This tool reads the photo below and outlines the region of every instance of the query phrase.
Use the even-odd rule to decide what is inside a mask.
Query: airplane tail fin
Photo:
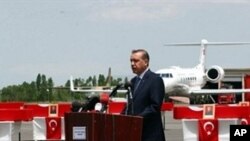
[[[202,39],[200,43],[176,43],[164,44],[167,46],[201,46],[200,56],[199,65],[198,63],[197,67],[203,69],[201,70],[205,70],[205,61],[206,53],[206,49],[208,45],[217,45],[215,46],[221,45],[225,46],[226,45],[245,45],[250,44],[250,42],[209,42],[205,39]]]
[[[74,92],[75,91],[74,86],[73,77],[71,75],[70,80],[70,91]]]
[[[205,68],[205,59],[206,51],[206,47],[208,43],[208,41],[204,39],[202,40],[200,41],[202,42],[198,42],[190,43],[192,42],[188,43],[176,43],[164,44],[167,46],[201,46],[200,56],[199,63],[196,67],[201,68],[204,72]]]
[[[106,86],[109,87],[111,86],[112,77],[111,74],[111,67],[109,67],[108,71],[108,75],[106,81]]]
[[[200,44],[201,48],[200,52],[199,65],[198,63],[197,67],[202,69],[203,72],[205,72],[205,65],[206,51],[207,46],[208,42],[207,40],[203,39]]]
[[[200,44],[201,48],[200,55],[199,65],[198,63],[197,67],[201,67],[205,72],[205,61],[206,53],[206,49],[208,45],[222,46],[229,45],[243,45],[250,44],[250,42],[208,42],[207,40],[203,39],[202,39]]]

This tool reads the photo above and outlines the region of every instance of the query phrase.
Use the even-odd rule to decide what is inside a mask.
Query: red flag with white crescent
[[[61,118],[59,117],[46,117],[46,135],[47,139],[61,139]]]
[[[208,120],[210,119],[206,120],[208,119],[204,120],[198,120],[198,127],[199,137],[199,141],[218,141],[218,120],[212,120],[214,119]]]
[[[242,118],[241,121],[241,123],[239,124],[244,125],[250,125],[250,118]]]

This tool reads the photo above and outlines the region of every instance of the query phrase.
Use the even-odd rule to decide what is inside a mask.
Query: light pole
[[[48,99],[48,103],[50,103],[50,91],[47,87]]]

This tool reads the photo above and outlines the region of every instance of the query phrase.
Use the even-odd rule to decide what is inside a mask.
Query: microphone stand
[[[133,115],[134,114],[134,110],[133,106],[134,108],[133,103],[133,98],[132,93],[130,87],[128,87],[127,90],[127,104],[126,113],[124,114],[128,115],[128,113],[129,115],[128,111],[131,106],[131,113],[130,114]]]

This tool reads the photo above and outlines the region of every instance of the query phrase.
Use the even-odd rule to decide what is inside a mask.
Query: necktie
[[[140,83],[141,79],[139,76],[137,76],[135,81],[134,90],[134,94],[137,89]]]

